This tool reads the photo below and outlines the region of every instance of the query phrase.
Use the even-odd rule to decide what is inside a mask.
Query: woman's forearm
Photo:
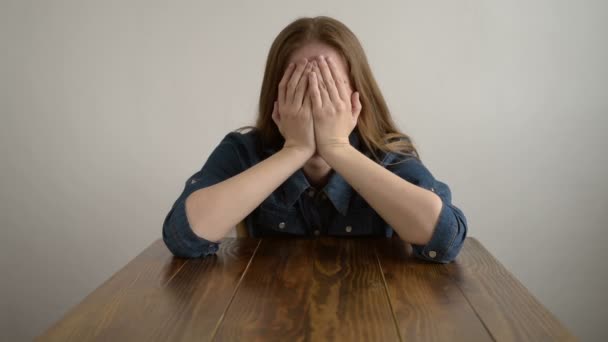
[[[185,204],[187,218],[194,233],[207,240],[216,242],[225,236],[233,227],[250,213],[290,176],[304,165],[314,152],[294,147],[286,147],[263,161],[244,171],[239,174],[214,185],[195,191],[187,197]]]
[[[437,194],[409,182],[374,162],[359,151],[349,145],[336,148],[325,154],[324,157],[331,167],[341,174],[345,179],[398,234],[400,238],[408,242],[423,245],[427,243],[432,236],[442,208],[442,200]]]

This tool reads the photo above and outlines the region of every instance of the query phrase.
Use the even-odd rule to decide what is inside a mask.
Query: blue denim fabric
[[[337,173],[332,170],[327,184],[320,190],[310,185],[303,172],[300,168],[246,217],[245,221],[250,237],[285,236],[312,237],[323,235],[350,237],[361,236],[375,236],[392,237],[394,231],[357,192]],[[209,156],[203,167],[186,181],[184,189],[165,218],[163,226],[163,239],[168,248],[175,256],[191,258],[208,256],[217,252],[220,242],[212,242],[199,237],[192,230],[185,214],[185,200],[192,192],[225,180],[262,161],[257,142],[257,134],[255,130],[245,133],[231,132],[226,135]],[[425,245],[412,244],[414,255],[418,258],[437,263],[448,263],[455,259],[462,247],[467,234],[467,221],[462,211],[452,204],[451,191],[448,185],[436,179],[417,157],[390,153],[381,154],[381,165],[405,180],[436,193],[442,200],[443,204],[437,225],[430,241]],[[358,134],[355,129],[349,138],[352,146],[369,156],[360,142]],[[266,156],[276,153],[276,149],[267,148],[260,152]]]

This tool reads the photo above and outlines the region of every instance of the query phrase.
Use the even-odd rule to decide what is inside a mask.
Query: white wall
[[[452,188],[454,200],[467,214],[471,232],[581,339],[592,340],[608,337],[602,317],[608,317],[608,267],[604,266],[608,199],[608,163],[603,134],[608,128],[608,70],[608,4],[604,1],[383,1],[360,3],[311,0],[291,3],[280,1],[205,2],[197,1],[2,1],[0,7],[0,155],[1,161],[0,194],[2,327],[0,339],[21,340],[36,336],[161,235],[162,219],[179,193],[186,178],[201,167],[213,146],[231,129],[253,122],[265,60],[271,41],[283,27],[298,16],[326,14],[343,21],[360,37],[381,87],[400,127],[413,136],[428,168]]]

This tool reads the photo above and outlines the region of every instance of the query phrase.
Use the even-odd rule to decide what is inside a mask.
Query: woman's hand
[[[306,58],[297,62],[296,64],[292,63],[288,66],[278,87],[278,100],[274,102],[272,117],[280,132],[285,139],[284,148],[297,148],[313,155],[316,149],[311,103],[310,98],[306,96],[308,83],[308,73],[311,72],[312,66]]]
[[[322,157],[332,149],[350,145],[349,135],[356,126],[362,106],[360,101],[358,92],[353,92],[348,85],[346,76],[342,74],[333,60],[320,56],[317,61],[313,61],[313,69],[309,76],[309,83],[308,92],[312,102],[312,108],[317,149]]]

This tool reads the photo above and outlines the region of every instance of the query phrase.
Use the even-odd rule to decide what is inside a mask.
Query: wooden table
[[[574,336],[545,308],[473,237],[468,237],[456,261],[449,264],[436,264],[414,259],[410,245],[398,239],[345,239],[323,237],[315,239],[270,239],[225,238],[217,254],[204,258],[187,260],[173,257],[159,239],[87,297],[40,337],[41,340],[76,341],[92,340],[123,341],[176,340],[309,341],[391,341],[414,340],[457,341],[522,341],[575,340]]]

